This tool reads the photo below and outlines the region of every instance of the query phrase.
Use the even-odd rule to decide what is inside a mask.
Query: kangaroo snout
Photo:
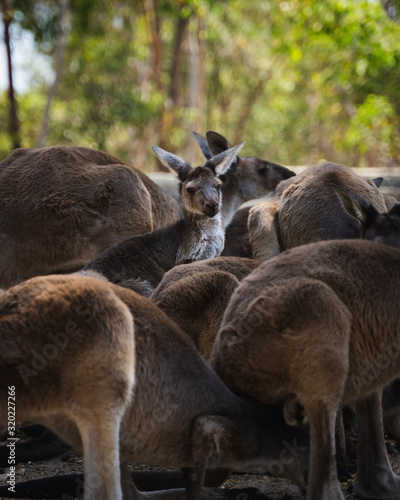
[[[220,206],[219,202],[213,202],[209,201],[205,203],[204,210],[204,214],[208,216],[208,217],[212,217],[216,215],[219,212]]]

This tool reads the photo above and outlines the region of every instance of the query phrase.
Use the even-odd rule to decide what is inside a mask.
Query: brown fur
[[[35,275],[56,272],[71,272],[78,269],[103,250],[121,239],[136,234],[141,234],[167,225],[180,217],[182,212],[178,201],[155,184],[150,178],[134,167],[106,153],[86,148],[67,146],[57,146],[49,148],[15,150],[7,159],[0,163],[0,183],[2,187],[2,195],[0,205],[0,230],[2,241],[0,268],[0,287],[6,288]]]
[[[272,269],[271,278],[267,272],[258,277],[259,270],[253,260],[254,271],[245,281],[267,289],[268,293],[247,290],[243,285],[235,292],[224,317],[225,326],[230,320],[235,325],[231,332],[230,322],[223,331],[226,338],[233,336],[233,342],[226,341],[222,346],[215,365],[233,389],[262,399],[261,392],[257,392],[258,383],[262,392],[264,380],[268,387],[268,401],[282,402],[296,390],[284,385],[293,379],[293,384],[300,384],[298,391],[318,390],[322,400],[340,405],[340,398],[336,395],[341,389],[341,381],[350,364],[364,362],[363,352],[348,360],[345,332],[349,324],[348,310],[331,290],[331,283],[324,283],[324,273],[333,272],[339,287],[354,279],[348,270],[345,253],[338,245],[329,253],[330,259],[325,259],[325,254],[313,264],[313,246],[304,246],[290,269],[300,268],[292,280],[281,263],[291,260],[274,259],[268,270]],[[170,271],[151,298],[173,313],[182,327],[194,340],[201,353],[208,357],[215,339],[216,311],[215,303],[222,296],[222,306],[218,311],[221,320],[224,307],[235,286],[231,272],[236,269],[234,264],[230,270],[227,264],[232,261],[237,265],[246,259],[220,258],[196,264],[196,274],[190,273],[190,266],[182,266]],[[360,198],[336,188],[345,209],[350,213],[357,213],[365,228],[364,236],[400,248],[400,205],[395,206],[386,214],[379,214],[372,206]],[[320,455],[312,455],[309,499],[341,498],[340,490],[333,479],[336,475],[330,456],[334,449],[334,439],[332,435],[321,447]],[[321,435],[334,430],[337,406],[333,411],[311,415],[313,439],[321,441]],[[371,277],[370,284],[359,285],[361,301],[367,290],[374,290],[375,284]],[[193,305],[206,301],[205,315],[197,314]],[[321,361],[329,374],[329,379],[318,379]],[[260,330],[260,336],[268,333],[268,340],[265,344],[252,334]],[[292,336],[298,331],[307,333],[307,342]],[[368,462],[368,451],[360,451],[361,462]],[[367,265],[373,275],[373,263],[378,261],[374,256]],[[210,269],[224,266],[226,271],[218,274]],[[379,459],[386,468],[383,452],[379,450]],[[378,450],[382,449],[378,434],[375,438]],[[390,471],[381,485],[392,480]],[[381,423],[379,413],[375,417],[378,430]],[[316,406],[308,403],[307,410],[313,412]],[[336,362],[331,352],[341,352]],[[269,373],[276,373],[276,380],[269,377]],[[377,281],[385,286],[386,280],[382,278]],[[375,306],[370,305],[373,319]],[[363,481],[369,474],[362,471]],[[320,467],[322,463],[329,463],[327,468]],[[365,484],[361,484],[360,491],[366,490]],[[246,301],[246,309],[238,305]],[[328,427],[317,428],[324,422]],[[246,291],[236,298],[242,288]],[[187,309],[194,311],[190,318]],[[387,323],[384,315],[378,318]],[[235,358],[229,359],[233,349]],[[361,428],[366,425],[362,417]],[[359,257],[359,267],[364,265]],[[332,328],[325,332],[332,321]],[[335,263],[335,251],[339,255]],[[361,312],[368,309],[362,305]],[[237,334],[237,323],[241,327]],[[388,273],[392,266],[388,263]],[[211,315],[213,322],[207,321]],[[224,364],[227,358],[228,368]]]
[[[62,276],[49,278],[37,278],[15,287],[0,296],[0,398],[3,402],[0,409],[0,420],[7,421],[6,409],[7,387],[15,386],[16,404],[16,416],[19,422],[30,419],[43,424],[56,431],[62,427],[62,438],[85,453],[85,476],[93,481],[97,478],[99,483],[91,489],[86,483],[88,493],[87,498],[117,498],[120,491],[119,452],[119,429],[122,418],[132,397],[132,392],[135,382],[135,345],[133,319],[128,307],[122,302],[106,282],[92,278],[80,279],[76,277]]]
[[[313,242],[331,239],[362,238],[362,229],[359,222],[346,212],[331,185],[332,183],[361,197],[372,205],[381,213],[386,212],[385,200],[373,181],[367,180],[342,165],[331,163],[325,163],[307,169],[298,175],[280,183],[277,189],[275,200],[256,204],[250,211],[249,220],[250,241],[254,257],[262,261],[269,259],[284,250]]]
[[[191,338],[202,356],[207,360],[210,356],[215,337],[219,328],[224,311],[233,293],[239,282],[232,274],[221,271],[198,272],[192,276],[185,277],[169,287],[166,293],[151,296],[152,301],[179,325]]]
[[[259,263],[253,260],[237,257],[218,257],[213,259],[177,266],[165,274],[162,280],[149,298],[161,309],[165,311],[190,337],[203,357],[208,360],[211,352],[215,337],[220,326],[224,311],[233,292],[241,280],[256,268]]]
[[[247,258],[252,258],[252,250],[249,239],[248,224],[248,216],[251,207],[245,207],[236,211],[229,225],[227,226],[225,234],[225,245],[221,255],[224,256],[235,256]]]
[[[199,500],[205,467],[267,466],[278,463],[287,443],[292,443],[300,434],[285,424],[281,410],[262,408],[250,402],[245,402],[227,389],[196,351],[191,341],[170,318],[147,299],[128,290],[89,276],[70,275],[33,278],[5,292],[0,298],[0,399],[6,401],[9,386],[15,386],[18,419],[32,419],[47,426],[73,447],[83,449],[85,457],[85,500],[122,500],[119,465],[120,458],[123,498],[143,498],[128,481],[127,460],[172,467],[185,467],[190,481],[187,491],[189,500]],[[284,463],[286,473],[300,479],[296,457]],[[184,498],[180,492],[161,493],[155,498],[172,499]],[[0,421],[7,420],[6,405],[0,405]]]
[[[7,288],[36,275],[76,271],[105,249],[127,237],[144,233],[164,227],[178,220],[183,214],[178,198],[157,185],[140,170],[117,158],[104,152],[75,146],[56,146],[36,149],[16,149],[0,165],[0,184],[2,191],[0,206],[0,237],[2,244],[0,255],[0,288]],[[225,226],[229,222],[245,191],[264,193],[263,177],[250,167],[246,171],[236,170],[222,188],[225,203],[223,215]],[[287,177],[284,171],[279,180]]]
[[[398,314],[400,299],[400,253],[398,249],[367,241],[331,241],[307,245],[288,251],[264,263],[243,281],[234,293],[226,311],[211,357],[211,364],[232,390],[246,393],[265,402],[281,402],[294,393],[307,412],[311,429],[310,473],[307,498],[315,500],[334,500],[343,499],[337,480],[335,468],[334,431],[336,414],[341,404],[356,404],[360,442],[357,477],[354,492],[360,496],[379,499],[397,499],[400,486],[400,478],[393,475],[385,450],[379,394],[381,388],[400,374],[400,331]]]
[[[196,273],[211,271],[223,271],[231,274],[240,281],[257,267],[259,266],[259,262],[249,259],[238,257],[216,257],[216,258],[204,260],[187,264],[183,264],[176,266],[165,274],[162,280],[151,296],[152,300],[156,299],[169,290],[170,286],[184,278],[196,275]]]
[[[221,216],[221,189],[222,183],[220,179],[228,170],[237,153],[243,147],[243,143],[209,160],[201,167],[194,168],[177,156],[155,147],[155,151],[166,166],[178,174],[180,195],[184,214],[183,218],[167,227],[144,235],[134,236],[120,242],[103,252],[84,267],[83,272],[93,270],[101,274],[112,282],[131,289],[147,297],[161,280],[165,272],[182,263],[217,257],[224,247],[224,232]]]

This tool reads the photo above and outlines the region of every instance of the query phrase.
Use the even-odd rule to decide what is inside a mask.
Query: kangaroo
[[[252,258],[253,256],[251,245],[249,240],[248,221],[249,212],[251,207],[247,206],[236,211],[230,223],[226,228],[225,235],[225,243],[224,248],[221,254],[223,256],[235,256],[239,257]]]
[[[260,263],[251,259],[232,257],[226,258],[219,257],[189,264],[177,266],[166,273],[160,283],[152,293],[150,299],[182,328],[194,342],[201,355],[208,361],[216,334],[220,326],[223,315],[231,296],[241,280],[256,268]]]
[[[224,180],[224,197],[223,216],[226,228],[229,225],[235,213],[244,202],[257,198],[266,194],[274,192],[281,181],[289,179],[296,175],[294,172],[283,166],[255,157],[243,157],[237,156],[236,160]],[[196,132],[191,133],[198,144],[205,158],[209,159],[216,155],[228,150],[232,147],[226,138],[217,132],[212,131],[208,131],[205,138]]]
[[[347,213],[332,189],[331,184],[336,185],[359,196],[372,205],[381,213],[385,213],[387,209],[383,196],[377,188],[383,180],[379,178],[373,181],[367,180],[353,172],[345,166],[332,163],[324,163],[307,169],[295,177],[281,182],[276,191],[275,200],[258,203],[251,208],[248,221],[250,240],[254,258],[263,261],[272,257],[287,249],[317,241],[332,239],[362,238],[362,231],[359,221]]]
[[[128,236],[145,233],[169,224],[181,217],[181,211],[178,200],[155,184],[150,178],[138,169],[107,153],[86,148],[70,146],[56,146],[32,149],[17,149],[6,159],[0,163],[0,183],[2,191],[2,202],[0,210],[0,230],[2,241],[2,248],[0,260],[0,287],[5,289],[34,275],[76,271],[106,248]]]
[[[209,360],[217,333],[230,298],[242,279],[258,267],[256,261],[237,258],[224,258],[217,258],[177,267],[168,272],[151,296],[152,300],[181,326],[184,331],[191,337],[202,356]],[[375,208],[359,197],[347,192],[336,186],[331,186],[337,193],[347,212],[362,223],[364,238],[400,247],[400,205],[393,208],[386,214],[379,214]],[[395,401],[398,394],[398,380],[385,388],[383,402],[385,427],[391,435],[398,439],[398,405]],[[344,442],[345,436],[338,432],[338,466],[347,469],[348,465]],[[218,301],[209,298],[218,296]],[[339,430],[341,419],[338,417]]]
[[[219,327],[224,309],[228,302],[230,296],[240,281],[258,268],[260,262],[256,260],[237,257],[219,257],[215,258],[178,266],[167,272],[150,297],[152,301],[165,311],[191,336],[202,355],[207,359],[210,355],[214,339]],[[337,201],[351,218],[360,225],[360,231],[364,239],[380,242],[400,248],[399,230],[400,224],[400,204],[394,206],[388,213],[380,214],[372,205],[362,198],[331,183],[330,188],[337,197]],[[218,304],[209,297],[220,297]]]
[[[349,240],[320,242],[292,249],[264,263],[243,281],[235,291],[227,308],[211,354],[210,364],[232,390],[249,394],[265,402],[280,402],[294,394],[306,410],[310,424],[311,442],[310,471],[307,492],[307,500],[343,500],[335,472],[334,428],[337,410],[344,404],[355,404],[357,414],[359,451],[354,494],[361,497],[387,500],[399,498],[400,480],[391,470],[385,450],[382,421],[380,390],[400,373],[399,351],[400,335],[398,312],[400,281],[400,249],[368,241]]]
[[[0,288],[5,289],[33,276],[77,271],[97,255],[112,245],[128,237],[149,232],[169,225],[182,217],[183,213],[179,197],[161,188],[139,169],[107,153],[87,148],[71,146],[55,146],[40,148],[15,150],[0,165],[1,204],[0,209],[0,232],[2,244],[0,255]],[[225,227],[233,216],[229,211],[229,206],[236,207],[237,192],[248,189],[263,193],[265,181],[269,176],[284,179],[290,175],[290,171],[283,168],[278,172],[273,169],[260,176],[256,165],[247,169],[248,179],[239,172],[231,174],[231,183],[221,186],[225,204],[223,215]]]
[[[232,274],[236,279],[240,281],[246,276],[260,265],[260,263],[252,259],[237,257],[224,257],[220,256],[211,259],[207,259],[186,264],[182,264],[175,267],[166,273],[157,287],[156,287],[151,296],[152,300],[169,292],[170,288],[184,278],[194,276],[201,272],[218,271],[226,272]]]
[[[243,143],[210,159],[201,167],[194,168],[180,158],[153,145],[154,151],[163,163],[178,174],[184,217],[170,226],[148,234],[129,238],[111,247],[83,267],[82,273],[94,271],[112,282],[132,289],[143,295],[148,296],[159,282],[166,271],[181,263],[211,258],[219,255],[224,246],[224,233],[220,209],[222,198],[220,177],[227,172]]]
[[[299,467],[301,451],[297,446],[308,439],[307,435],[286,424],[281,408],[265,406],[249,398],[240,398],[228,390],[198,353],[190,340],[172,320],[149,300],[129,290],[89,276],[59,275],[33,278],[11,289],[0,296],[0,409],[0,423],[7,420],[7,401],[17,400],[16,420],[30,419],[45,425],[73,447],[84,452],[85,480],[84,488],[85,500],[146,499],[133,485],[126,465],[128,461],[182,468],[187,482],[186,491],[162,491],[151,498],[199,500],[206,467],[212,469],[248,466],[273,467],[277,465],[302,486],[302,472]]]

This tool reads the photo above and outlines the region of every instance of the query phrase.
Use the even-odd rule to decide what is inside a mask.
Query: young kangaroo
[[[147,299],[129,290],[89,276],[59,275],[33,278],[0,295],[0,423],[7,420],[7,401],[16,400],[16,420],[30,419],[45,425],[73,447],[84,452],[85,476],[85,500],[115,500],[144,498],[132,484],[126,464],[128,460],[155,465],[182,467],[187,481],[186,493],[177,491],[161,492],[151,498],[200,500],[205,469],[256,466],[278,468],[301,484],[297,449],[290,456],[290,449],[302,444],[297,440],[308,436],[286,424],[281,410],[237,397],[223,384],[197,352],[191,341],[170,318]]]
[[[134,290],[143,295],[148,296],[161,280],[164,273],[176,265],[187,262],[215,257],[219,255],[224,245],[224,231],[222,223],[220,208],[222,200],[221,191],[222,182],[219,178],[227,172],[244,143],[241,144],[210,159],[201,167],[194,168],[180,158],[157,147],[153,146],[154,151],[163,163],[178,174],[184,217],[170,226],[148,234],[129,238],[113,246],[88,263],[80,272],[95,271],[114,283]]]
[[[139,169],[105,152],[82,147],[68,146],[49,147],[28,149],[21,148],[14,151],[0,163],[0,190],[1,194],[0,219],[0,231],[2,246],[0,257],[0,288],[7,288],[36,275],[75,272],[105,249],[125,238],[162,228],[178,220],[183,215],[181,205],[177,196],[161,188]],[[224,199],[223,221],[224,227],[229,223],[242,192],[250,190],[264,195],[269,178],[274,188],[279,181],[294,174],[281,166],[279,171],[271,167],[262,172],[258,164],[246,164],[246,170],[236,168],[222,188]]]

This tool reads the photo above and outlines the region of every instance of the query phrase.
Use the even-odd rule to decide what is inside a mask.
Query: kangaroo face
[[[285,167],[263,160],[257,157],[238,157],[236,164],[232,166],[230,173],[227,175],[234,175],[238,178],[241,187],[242,195],[247,198],[256,198],[274,190],[280,182],[296,175],[295,173]]]
[[[191,173],[186,181],[182,185],[181,192],[182,200],[184,207],[194,213],[203,214],[209,217],[213,217],[219,212],[221,203],[221,189],[222,183],[220,179],[216,177],[209,168],[198,167]]]

